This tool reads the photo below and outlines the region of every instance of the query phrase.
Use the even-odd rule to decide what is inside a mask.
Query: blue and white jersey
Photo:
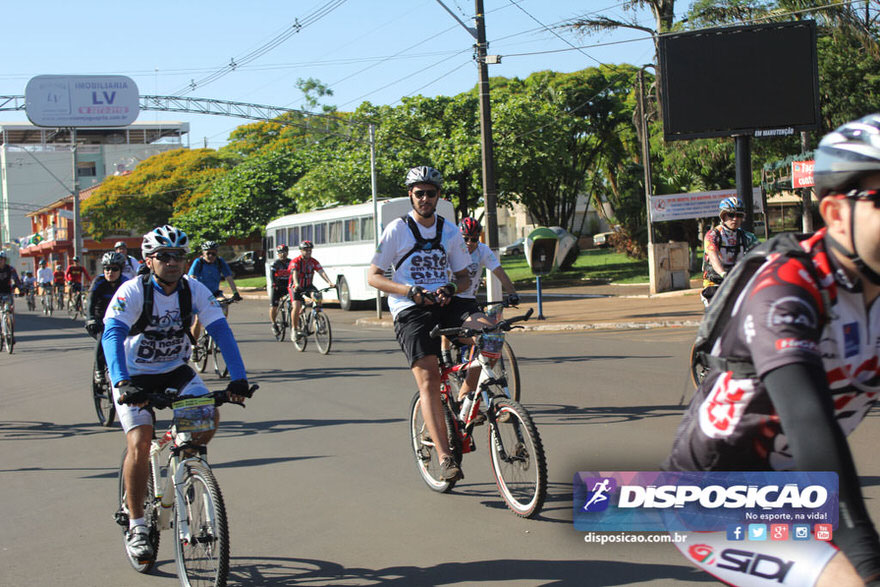
[[[154,291],[152,315],[143,333],[125,338],[126,365],[129,375],[155,374],[168,372],[186,363],[191,354],[191,346],[179,308],[177,291],[167,295],[154,281],[150,281]],[[123,283],[116,292],[108,307],[104,317],[105,325],[112,319],[118,320],[131,328],[137,321],[144,307],[143,280],[133,279]],[[192,313],[199,316],[201,323],[207,327],[216,321],[224,318],[220,305],[208,289],[194,279],[184,275],[188,282],[192,297]]]
[[[189,271],[189,275],[195,278],[208,288],[211,293],[219,292],[220,288],[220,283],[223,278],[232,275],[232,271],[224,259],[217,257],[216,262],[210,263],[206,261],[200,256],[194,260]]]
[[[418,285],[432,292],[450,281],[449,275],[467,268],[470,262],[470,256],[458,228],[452,222],[444,221],[440,249],[417,250],[405,258],[401,264],[397,266],[391,278],[394,282],[407,285]],[[378,248],[371,263],[384,270],[394,266],[410,252],[417,243],[415,238],[406,222],[399,218],[390,222],[383,232]],[[389,294],[389,308],[394,318],[404,309],[415,305],[413,301],[405,296]],[[424,227],[416,221],[415,223],[422,237],[429,241],[436,237],[437,223],[437,215],[432,227]],[[416,220],[415,213],[411,211],[409,216]]]

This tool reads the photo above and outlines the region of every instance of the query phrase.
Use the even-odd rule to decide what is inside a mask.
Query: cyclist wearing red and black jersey
[[[54,292],[59,298],[63,300],[64,287],[65,283],[65,272],[60,264],[56,264],[52,275]]]
[[[293,306],[293,333],[299,337],[299,316],[304,300],[303,296],[317,290],[313,283],[313,279],[316,272],[331,286],[335,285],[330,279],[318,261],[311,256],[313,245],[311,241],[306,240],[299,244],[300,255],[289,262],[289,281],[288,286]]]
[[[84,285],[86,285],[91,281],[91,277],[85,267],[79,264],[79,257],[74,256],[71,263],[67,268],[65,272],[64,278],[69,287],[69,293],[77,292],[81,292]]]
[[[686,544],[675,544],[700,567],[727,582],[736,585],[793,585],[877,583],[880,579],[880,540],[865,507],[855,466],[846,437],[864,418],[880,394],[880,347],[875,334],[880,328],[880,170],[880,115],[873,115],[845,125],[823,138],[816,153],[814,175],[825,227],[801,244],[812,260],[812,269],[799,257],[771,256],[744,288],[712,353],[719,360],[701,383],[678,430],[670,457],[663,467],[668,470],[792,470],[837,472],[839,478],[840,514],[832,544],[818,540],[803,542],[749,542],[748,550],[784,561],[784,578],[762,579],[711,563],[704,550],[730,548],[723,533],[691,533]]]
[[[276,335],[278,326],[275,322],[280,301],[287,292],[289,282],[290,274],[288,254],[290,248],[285,244],[281,244],[276,247],[277,258],[270,267],[271,290],[269,316],[273,331]]]

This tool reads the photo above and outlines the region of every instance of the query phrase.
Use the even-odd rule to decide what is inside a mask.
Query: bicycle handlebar
[[[164,409],[172,406],[172,404],[180,399],[179,390],[172,388],[168,388],[161,392],[145,392],[146,402],[152,407],[158,409]],[[195,396],[198,397],[212,397],[215,402],[215,406],[219,406],[225,403],[229,403],[245,407],[244,403],[238,402],[233,402],[228,399],[228,393],[226,389],[211,392],[205,396]],[[120,404],[130,404],[132,399],[139,400],[142,398],[133,398],[128,394],[122,394],[117,402]],[[258,383],[250,386],[246,397],[250,398],[259,387]],[[141,393],[137,391],[137,396]]]
[[[452,338],[463,337],[470,337],[500,330],[505,331],[512,330],[514,322],[527,321],[533,313],[535,309],[531,308],[525,314],[507,319],[503,319],[493,326],[488,326],[478,329],[459,327],[441,329],[439,325],[434,327],[429,334],[432,338],[436,338],[442,335]]]

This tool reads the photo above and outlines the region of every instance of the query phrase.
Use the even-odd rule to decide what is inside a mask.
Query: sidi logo
[[[704,544],[696,544],[689,547],[688,554],[696,561],[703,564],[714,564],[714,553],[711,546]]]
[[[717,564],[717,568],[730,570],[746,574],[763,579],[783,583],[787,574],[793,565],[795,561],[788,561],[769,555],[759,554],[745,550],[731,549],[724,549],[720,555],[720,560]]]
[[[582,509],[586,512],[597,512],[606,510],[610,503],[610,495],[616,488],[616,483],[615,479],[608,477],[589,477],[584,482],[588,492],[586,501]]]

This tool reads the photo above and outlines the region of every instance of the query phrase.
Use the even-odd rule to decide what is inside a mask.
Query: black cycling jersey
[[[290,260],[285,260],[277,259],[271,266],[270,271],[273,288],[278,289],[287,289],[290,275],[290,270],[289,268]]]
[[[21,283],[16,270],[7,262],[4,267],[0,271],[0,295],[8,295],[12,293],[12,286],[14,282],[16,287],[21,287]]]
[[[120,279],[114,282],[108,281],[103,275],[99,275],[93,282],[89,290],[87,315],[89,319],[102,323],[107,308],[114,294],[123,281]]]

